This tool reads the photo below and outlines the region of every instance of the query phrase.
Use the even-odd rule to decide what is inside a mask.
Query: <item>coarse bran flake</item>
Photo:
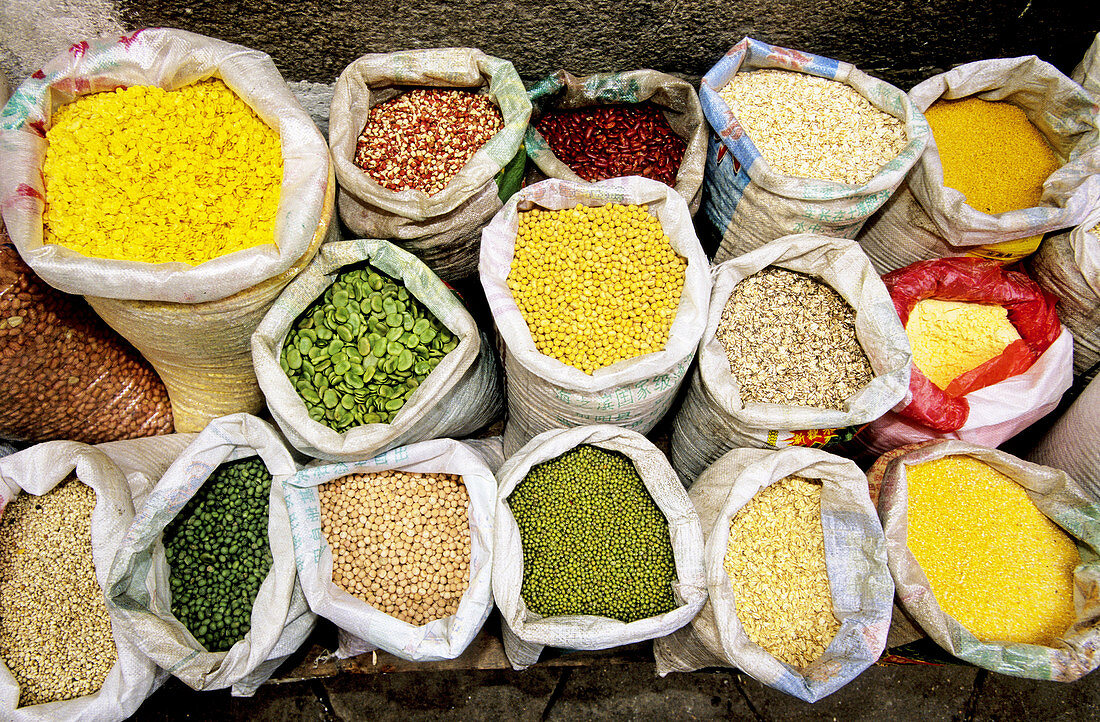
[[[734,591],[738,619],[749,638],[773,656],[796,668],[804,668],[820,656],[841,628],[833,612],[832,597],[827,572],[821,514],[821,483],[791,475],[775,482],[758,492],[734,517],[731,523],[724,566]]]
[[[876,108],[853,88],[843,83],[802,73],[766,69],[736,74],[719,92],[758,149],[774,170],[787,175],[861,185],[872,179],[882,166],[898,155],[907,143],[904,122]]]
[[[847,398],[870,383],[875,373],[855,336],[855,311],[837,292],[820,281],[807,275],[774,267],[769,267],[738,284],[728,299],[715,335],[725,348],[732,372],[739,383],[742,403],[760,402],[843,410]]]

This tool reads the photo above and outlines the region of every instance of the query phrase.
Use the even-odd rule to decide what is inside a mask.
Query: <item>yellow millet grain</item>
[[[981,212],[992,214],[1037,206],[1041,198],[1043,183],[1061,164],[1042,133],[1030,123],[1022,109],[1008,102],[991,102],[972,97],[956,100],[938,100],[924,113],[933,133],[943,167],[945,185],[961,192],[970,206]]]
[[[928,578],[939,606],[980,640],[1049,645],[1075,622],[1073,569],[1081,561],[1074,541],[1035,506],[1021,486],[980,460],[964,456],[949,456],[907,467],[908,499],[908,546]]]
[[[244,248],[273,243],[283,170],[281,144],[277,132],[268,126],[219,79],[210,79],[172,91],[144,85],[84,96],[58,109],[47,134],[48,146],[43,169],[46,189],[45,242],[63,245],[87,256],[155,263],[179,261],[194,265]]]
[[[911,345],[914,365],[940,389],[946,389],[955,378],[1002,354],[1006,347],[1022,337],[1008,319],[1007,309],[998,305],[926,299],[917,303],[909,314],[905,329]]]
[[[599,207],[580,206],[560,211],[531,210],[520,214],[514,257],[507,282],[540,352],[588,373],[620,361],[664,349],[683,289],[687,260],[675,252],[658,219],[648,213],[648,206],[611,204]]]
[[[732,519],[724,565],[734,591],[738,617],[747,636],[766,651],[792,667],[803,668],[821,656],[841,627],[833,612],[832,597],[827,572],[821,514],[821,483],[792,475],[775,482],[758,492]]]

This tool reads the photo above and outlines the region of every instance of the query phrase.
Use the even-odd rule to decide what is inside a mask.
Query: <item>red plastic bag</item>
[[[928,299],[995,304],[1006,308],[1009,320],[1022,337],[1011,344],[1001,354],[953,380],[946,390],[940,389],[913,364],[910,381],[911,402],[897,413],[938,431],[955,431],[965,424],[971,410],[965,394],[997,383],[1026,371],[1059,336],[1062,328],[1055,309],[1056,299],[1023,273],[1009,270],[994,261],[970,257],[955,257],[919,262],[887,274],[883,278],[903,325],[907,324],[910,312],[920,301]]]

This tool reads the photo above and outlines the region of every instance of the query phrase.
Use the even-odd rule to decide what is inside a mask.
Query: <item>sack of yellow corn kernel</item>
[[[1068,473],[1095,497],[1100,497],[1100,382],[1095,377],[1028,455],[1028,461],[1058,468]]]
[[[444,280],[463,278],[477,271],[479,241],[483,227],[519,187],[526,158],[522,145],[531,110],[525,88],[511,62],[468,48],[443,48],[363,55],[346,68],[336,82],[329,116],[329,138],[339,186],[338,210],[341,218],[355,236],[390,239],[421,259]],[[465,109],[469,96],[488,98],[488,108]],[[434,96],[423,88],[470,92]],[[390,109],[388,103],[406,103],[410,106]],[[408,86],[420,87],[415,99]]]
[[[360,239],[325,244],[309,267],[284,290],[251,339],[256,372],[271,414],[293,447],[314,458],[338,461],[358,461],[415,441],[468,435],[492,421],[503,408],[501,383],[489,336],[481,331],[459,297],[415,256],[384,240]],[[315,329],[317,324],[308,322],[320,312],[329,313],[324,303],[335,280],[353,269],[362,268],[364,262],[408,291],[409,301],[399,306],[410,330],[402,334],[402,326],[384,328],[393,334],[387,350],[377,348],[381,334],[374,334],[368,324],[384,325],[385,308],[378,302],[378,312],[369,307],[375,299],[357,290],[350,303],[362,297],[350,320],[356,327],[326,319],[334,341],[350,339],[341,352],[367,352],[348,359],[348,373],[359,373],[355,387],[346,385],[345,378],[332,373],[344,371],[325,341],[303,343],[303,323]],[[453,335],[454,348],[419,373],[428,336],[413,337],[413,303],[424,309],[440,329]],[[344,406],[332,404],[345,418],[318,415],[326,409],[307,372],[315,365]],[[412,391],[389,421],[369,413],[391,399],[381,397],[397,387]],[[287,336],[293,336],[302,366],[292,381],[282,364],[287,360]],[[403,371],[385,366],[410,346],[410,368]],[[362,328],[358,337],[340,330]],[[384,358],[372,354],[370,340]]]
[[[544,646],[572,650],[601,650],[665,636],[689,623],[706,601],[703,537],[698,515],[663,453],[639,433],[606,424],[544,431],[507,459],[497,474],[499,489],[496,499],[492,584],[494,599],[501,613],[503,649],[514,669],[523,669],[537,662]],[[534,481],[538,470],[563,461],[571,466],[559,472],[556,484],[530,492],[525,511],[513,511],[517,490]],[[624,460],[633,476],[632,484],[606,485],[614,463],[608,456]],[[532,608],[563,603],[553,597],[569,589],[571,611],[544,615]],[[565,538],[551,534],[569,522],[566,517],[583,520],[584,529],[574,525]],[[537,513],[546,514],[552,503],[557,511],[550,524],[540,522]],[[569,461],[567,455],[587,451],[589,463]],[[568,543],[582,536],[587,529],[597,530],[582,545]],[[620,610],[617,617],[594,611],[595,607]],[[653,572],[658,559],[669,565],[661,575]],[[544,574],[540,588],[531,588],[541,580],[531,574]],[[621,577],[623,568],[632,570],[628,578]],[[640,507],[649,507],[650,514],[639,513]],[[524,528],[516,518],[522,515]]]
[[[1075,377],[1089,379],[1095,376],[1100,362],[1100,174],[1090,179],[1090,211],[1079,225],[1069,231],[1048,235],[1035,253],[1025,261],[1028,272],[1043,289],[1058,299],[1056,307],[1059,318],[1073,335],[1073,370]]]
[[[248,414],[235,414],[213,420],[172,462],[143,501],[112,562],[106,586],[109,610],[120,619],[128,636],[151,659],[195,690],[231,689],[233,696],[251,696],[308,637],[316,622],[298,582],[289,520],[280,482],[300,469],[280,436],[270,424]],[[258,462],[265,470],[230,478],[236,462]],[[245,615],[248,621],[226,633],[230,615]],[[228,647],[214,652],[199,637]],[[185,528],[172,524],[181,516],[189,520]],[[177,556],[169,562],[169,538]],[[219,540],[220,534],[232,539],[228,547]],[[189,574],[185,581],[177,576],[184,568]],[[218,491],[234,483],[227,492]]]
[[[532,117],[526,133],[525,148],[537,171],[531,171],[534,179],[556,178],[579,182],[586,181],[569,165],[570,161],[584,163],[586,167],[581,169],[590,178],[595,170],[598,179],[618,175],[639,175],[669,182],[686,200],[693,216],[699,209],[706,159],[707,127],[695,88],[688,81],[649,69],[577,77],[564,70],[556,71],[532,87],[528,94],[532,104]],[[636,172],[615,173],[600,169],[583,154],[590,149],[587,142],[603,136],[594,120],[578,120],[578,126],[566,119],[560,126],[548,113],[586,108],[592,110],[609,105],[639,114],[635,118],[621,117],[615,119],[617,128],[636,150],[621,151],[616,146],[597,153],[618,159],[623,165],[634,164]],[[641,104],[656,106],[669,128],[660,127],[659,120],[630,108]],[[569,155],[559,157],[554,150],[555,143],[568,143]],[[541,128],[551,133],[550,137],[543,135]],[[675,138],[665,136],[671,131]]]
[[[519,190],[484,231],[481,250],[480,277],[502,346],[509,418],[502,438],[506,457],[548,429],[606,423],[646,433],[668,410],[692,360],[705,323],[711,288],[708,263],[696,236],[685,200],[669,186],[647,178],[627,177],[587,184],[550,179]]]
[[[7,229],[25,262],[52,287],[85,296],[96,312],[148,359],[169,390],[176,431],[199,431],[209,419],[233,412],[258,412],[263,402],[251,363],[249,337],[281,289],[306,265],[331,230],[335,189],[327,145],[266,54],[199,35],[172,29],[149,29],[75,44],[25,81],[4,108],[0,128],[0,197]]]
[[[818,449],[791,447],[779,450],[734,449],[706,469],[688,493],[703,526],[708,598],[699,614],[687,626],[655,642],[654,651],[658,674],[693,671],[706,667],[736,667],[765,684],[812,703],[843,687],[878,659],[884,649],[891,620],[894,588],[887,565],[886,541],[868,490],[866,477],[855,463]]]
[[[908,336],[913,356],[908,392],[895,408],[870,423],[857,437],[857,444],[878,455],[902,445],[937,438],[960,439],[994,448],[1053,411],[1072,382],[1073,336],[1059,321],[1054,299],[1023,273],[1008,270],[997,262],[979,258],[955,257],[920,262],[882,277]]]
[[[1037,248],[1044,233],[1076,226],[1088,210],[1085,181],[1100,172],[1100,133],[1095,99],[1051,65],[1033,56],[978,61],[965,64],[917,84],[909,93],[910,100],[925,114],[943,108],[942,121],[930,120],[934,136],[897,193],[870,219],[857,238],[882,274],[918,261],[948,256],[976,256],[1008,263],[1024,258]],[[978,168],[968,155],[996,159],[998,173]],[[969,105],[950,105],[946,101],[964,99]]]
[[[1100,665],[1100,503],[1063,471],[1023,461],[1007,453],[956,440],[945,440],[914,450],[890,461],[884,473],[878,507],[886,537],[889,564],[900,604],[921,629],[950,654],[978,666],[1012,676],[1067,682],[1076,680]]]
[[[0,661],[0,716],[9,721],[40,722],[47,720],[122,720],[133,714],[167,677],[126,635],[124,621],[109,612],[103,590],[113,557],[134,515],[134,495],[125,472],[99,448],[68,441],[49,441],[0,459],[0,609],[0,634],[4,641]],[[162,446],[167,436],[150,440]]]
[[[862,427],[888,411],[905,396],[911,359],[909,346],[887,290],[856,242],[805,233],[782,238],[712,268],[713,287],[706,326],[698,350],[699,361],[683,403],[674,420],[670,459],[687,486],[724,453],[739,447],[831,446],[849,441]],[[776,268],[809,276],[840,296],[832,306],[810,299],[805,291],[776,296],[776,292],[742,296],[738,288],[748,279]],[[761,323],[770,314],[783,312],[774,322]],[[793,352],[813,355],[812,360],[787,355]],[[741,346],[726,346],[739,337],[747,341]],[[851,375],[852,369],[862,369],[858,376]]]
[[[746,37],[730,49],[703,77],[698,96],[710,127],[700,229],[709,252],[716,245],[715,263],[741,255],[783,236],[805,232],[853,239],[868,218],[895,192],[926,146],[930,135],[927,124],[903,91],[844,62],[773,45]]]
[[[311,609],[338,627],[340,641],[335,655],[345,658],[381,649],[403,659],[426,662],[453,659],[462,654],[480,631],[493,608],[491,577],[493,562],[493,525],[497,488],[496,479],[482,458],[464,443],[448,439],[434,439],[396,448],[368,459],[308,466],[283,482],[300,581]],[[433,530],[432,538],[396,539],[399,531],[423,524]],[[418,578],[424,586],[418,591],[402,592],[403,578]],[[356,571],[341,572],[336,568],[351,564]],[[372,540],[373,534],[384,534],[386,540]]]

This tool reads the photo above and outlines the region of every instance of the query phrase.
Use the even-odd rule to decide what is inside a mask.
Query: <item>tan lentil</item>
[[[416,626],[455,614],[468,585],[471,547],[468,517],[470,500],[461,476],[449,474],[423,474],[389,471],[372,474],[354,474],[333,480],[320,487],[322,530],[333,552],[333,581],[341,588],[386,614]]]
[[[898,155],[907,143],[905,125],[898,119],[876,108],[853,88],[843,83],[802,73],[771,69],[764,69],[736,74],[719,92],[758,149],[774,170],[793,176],[861,185],[869,181],[883,165]]]
[[[98,691],[118,657],[103,593],[96,579],[92,553],[90,520],[96,501],[95,491],[72,477],[41,497],[24,492],[5,507],[0,522],[0,655],[20,686],[20,706],[77,698]]]
[[[730,295],[716,330],[716,336],[726,350],[731,369],[739,385],[742,402],[774,403],[835,409],[843,409],[847,398],[867,385],[873,378],[874,372],[855,335],[855,311],[836,291],[811,276],[775,267],[770,267],[741,281]]]
[[[821,655],[841,628],[833,612],[831,591],[827,574],[821,514],[821,484],[794,475],[775,482],[758,492],[732,519],[724,566],[734,591],[738,617],[748,637],[773,656],[796,668],[806,667]]]

